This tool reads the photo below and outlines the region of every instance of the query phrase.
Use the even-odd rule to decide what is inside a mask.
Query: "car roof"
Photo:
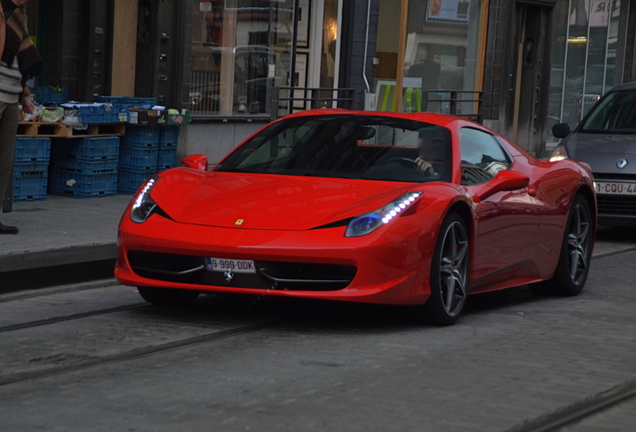
[[[630,82],[632,83],[627,83],[616,86],[609,91],[610,92],[626,91],[631,90],[636,91],[636,82]]]
[[[465,118],[451,115],[431,112],[404,113],[398,112],[363,111],[340,109],[318,109],[302,111],[283,117],[286,118],[308,116],[324,116],[331,115],[354,116],[373,116],[398,118],[425,122],[447,127],[454,123],[459,123],[463,125],[471,125],[477,128],[485,129],[483,126]]]

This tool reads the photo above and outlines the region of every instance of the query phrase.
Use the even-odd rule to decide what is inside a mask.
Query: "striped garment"
[[[14,93],[16,76],[23,89],[25,81],[40,73],[42,65],[42,60],[29,35],[26,20],[20,9],[15,7],[10,0],[0,0],[0,49],[2,64],[0,68],[0,92],[10,95]],[[22,94],[22,88],[17,94]]]
[[[22,82],[22,75],[18,67],[17,60],[16,58],[10,68],[5,62],[0,63],[0,102],[9,103],[15,103],[19,101],[20,95],[24,89]]]

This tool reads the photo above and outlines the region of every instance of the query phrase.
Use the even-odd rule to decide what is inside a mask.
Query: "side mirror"
[[[186,157],[181,160],[184,166],[199,170],[206,171],[208,170],[208,166],[209,162],[207,156],[202,154],[198,154],[192,155]]]
[[[553,135],[557,138],[564,138],[571,133],[571,129],[567,123],[558,123],[560,124],[555,124],[552,129],[552,131]]]
[[[472,197],[473,201],[477,203],[481,202],[487,198],[498,192],[505,191],[509,191],[523,189],[529,185],[529,177],[519,172],[510,170],[504,170],[497,173],[497,175],[491,180],[485,184],[484,188]]]

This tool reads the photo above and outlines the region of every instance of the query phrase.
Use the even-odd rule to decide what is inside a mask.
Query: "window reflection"
[[[479,35],[481,0],[413,0],[409,2],[407,35],[404,64],[404,85],[403,110],[409,112],[425,110],[446,113],[451,111],[451,97],[467,100],[475,99]],[[376,104],[380,110],[394,110],[391,93],[397,73],[395,65],[397,59],[398,45],[397,36],[385,30],[391,28],[399,28],[399,8],[391,0],[381,0],[379,29],[377,49],[380,63],[376,71],[377,82],[375,91],[377,98]],[[476,111],[473,103],[460,101],[456,106],[455,114],[470,114]]]
[[[571,0],[567,2],[556,2],[553,18],[554,25],[553,36],[552,70],[550,87],[549,108],[549,126],[562,122],[569,123],[573,128],[598,100],[601,96],[615,85],[616,80],[615,71],[619,32],[619,17],[621,6],[621,0]],[[549,134],[547,142],[556,142],[556,138]]]
[[[289,43],[292,38],[293,1],[239,0],[213,0],[209,2],[193,2],[192,65],[190,92],[190,109],[194,115],[255,115],[268,113],[275,86],[286,86],[289,54]]]

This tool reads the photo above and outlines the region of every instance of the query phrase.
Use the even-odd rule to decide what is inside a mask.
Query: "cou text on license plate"
[[[602,182],[596,181],[596,190],[598,194],[619,195],[636,195],[636,183],[618,182]]]

